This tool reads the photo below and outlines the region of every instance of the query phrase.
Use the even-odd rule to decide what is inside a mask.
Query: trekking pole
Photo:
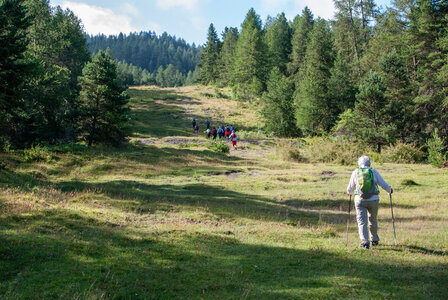
[[[347,222],[346,239],[346,248],[348,244],[349,227],[350,221],[351,202],[351,193],[350,195],[349,202],[348,217]]]
[[[395,228],[394,219],[393,209],[392,202],[392,197],[390,192],[389,196],[390,194],[390,203],[392,218],[393,226],[394,234],[394,238],[395,246],[397,246],[396,232]]]

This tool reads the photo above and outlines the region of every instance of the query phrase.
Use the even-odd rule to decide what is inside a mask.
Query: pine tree
[[[22,118],[28,114],[24,109],[24,89],[29,78],[31,70],[31,66],[26,60],[24,55],[29,41],[27,37],[27,30],[30,25],[30,19],[26,15],[27,13],[22,1],[12,0],[4,0],[0,2],[0,129],[0,151],[3,150],[2,144],[12,142],[20,137],[20,125]]]
[[[129,109],[126,105],[128,101],[129,96],[124,93],[125,89],[120,86],[117,79],[116,66],[111,57],[107,56],[104,52],[100,51],[84,68],[82,77],[80,77],[82,108],[82,117],[81,122],[82,134],[90,147],[93,143],[98,143],[117,144],[124,141],[127,131],[128,116],[127,115]]]
[[[372,0],[333,0],[336,8],[336,22],[334,23],[335,39],[335,43],[338,50],[346,57],[345,60],[353,62],[351,67],[354,74],[353,77],[359,79],[362,75],[361,61],[363,56],[367,49],[368,42],[371,34],[371,28],[369,23],[373,18],[375,14],[375,6]]]
[[[327,131],[334,125],[336,117],[331,108],[331,104],[328,91],[328,82],[330,78],[334,59],[333,54],[333,37],[328,24],[324,19],[316,19],[311,36],[310,44],[308,46],[305,60],[306,62],[303,71],[303,79],[300,83],[295,102],[297,109],[296,117],[298,127],[306,133],[316,133],[322,131]]]
[[[219,63],[220,43],[217,34],[212,22],[209,27],[208,34],[207,42],[201,54],[201,59],[199,63],[201,72],[201,82],[206,85],[214,83],[218,80],[219,76]]]
[[[333,68],[331,70],[331,75],[328,82],[328,98],[330,99],[329,108],[333,116],[336,116],[348,109],[353,108],[356,100],[357,87],[352,81],[350,77],[350,63],[345,60],[345,56],[340,52],[338,52],[335,60]]]
[[[264,119],[265,123],[265,132],[272,133],[277,136],[290,137],[298,136],[298,131],[296,127],[296,122],[294,114],[293,98],[293,86],[285,76],[281,72],[278,67],[274,67],[271,72],[267,85],[267,91],[263,94],[261,102],[262,104],[262,108],[260,112]]]
[[[412,142],[416,140],[416,136],[420,135],[421,133],[415,131],[412,125],[416,123],[415,117],[413,113],[414,109],[412,85],[411,84],[404,64],[402,60],[396,52],[392,51],[381,58],[379,66],[380,65],[381,74],[384,79],[384,83],[386,88],[385,92],[385,96],[388,102],[383,114],[386,123],[394,125],[396,130],[395,134],[403,142]]]
[[[434,127],[440,127],[442,134],[448,133],[447,127],[448,123],[445,116],[446,108],[443,103],[446,93],[446,89],[437,82],[437,72],[442,69],[445,62],[443,59],[445,52],[440,46],[448,24],[448,3],[445,1],[435,0],[427,1],[419,0],[407,5],[411,8],[407,16],[409,20],[409,28],[406,36],[408,40],[408,57],[412,62],[411,66],[413,82],[418,85],[417,97],[413,101],[418,104],[414,107],[418,122],[415,128],[418,132],[422,132],[428,137],[432,132]]]
[[[30,143],[42,141],[52,142],[74,138],[72,129],[78,106],[77,100],[79,93],[77,79],[81,74],[83,65],[90,59],[80,21],[70,10],[63,11],[60,7],[52,8],[47,0],[37,1],[27,0],[26,3],[32,24],[29,28],[29,36],[31,40],[28,49],[28,56],[34,63],[34,76],[28,81],[26,109],[30,116],[23,124],[22,143]]]
[[[288,65],[288,71],[289,75],[293,77],[296,84],[301,80],[297,77],[304,63],[306,51],[310,39],[310,35],[313,27],[314,21],[312,13],[307,6],[302,10],[302,15],[295,18],[294,24],[296,24],[293,28],[292,41],[291,39],[292,48],[290,56],[290,62]]]
[[[390,133],[395,130],[385,122],[386,117],[385,109],[388,102],[385,95],[386,87],[383,79],[376,71],[370,71],[364,78],[359,88],[359,92],[357,95],[357,101],[354,112],[359,119],[358,124],[353,124],[352,129],[360,139],[372,145],[375,145],[378,153],[381,152],[381,147],[391,142]]]
[[[227,85],[230,83],[230,79],[232,75],[233,67],[233,58],[236,45],[238,38],[238,29],[234,27],[229,27],[231,28],[226,27],[223,34],[223,41],[220,54],[220,69],[219,73],[220,81],[223,85]]]
[[[187,77],[185,81],[185,85],[192,85],[197,84],[200,80],[200,69],[198,65],[194,71],[194,72],[189,71]]]
[[[405,56],[404,57],[405,50],[408,46],[405,40],[405,36],[407,24],[396,9],[389,8],[384,12],[376,16],[376,22],[373,34],[369,41],[369,46],[368,50],[364,55],[361,62],[364,70],[373,68],[377,70],[381,59],[389,53],[394,52],[406,63]],[[351,82],[358,82],[357,78],[353,78]]]
[[[167,86],[165,81],[164,74],[164,70],[162,66],[159,66],[158,70],[157,70],[155,79],[157,84],[158,85],[162,87],[166,87]]]
[[[291,52],[291,30],[288,23],[284,13],[277,15],[277,17],[266,23],[264,32],[265,42],[267,46],[268,52],[268,61],[269,63],[268,68],[271,69],[274,67],[278,67],[283,74],[286,74],[286,67],[289,60],[289,56]]]
[[[260,96],[264,88],[266,73],[266,44],[263,42],[262,27],[260,18],[252,7],[247,14],[245,19],[242,25],[242,29],[236,45],[234,56],[232,83],[236,97],[241,99],[250,100],[257,96]]]

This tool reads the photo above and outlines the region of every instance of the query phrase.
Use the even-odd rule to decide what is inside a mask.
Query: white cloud
[[[197,7],[198,1],[199,0],[157,0],[157,6],[163,9],[167,10],[176,7],[185,8],[192,11],[193,10]]]
[[[131,18],[127,16],[115,14],[112,10],[79,2],[64,1],[60,6],[64,9],[68,8],[74,12],[82,21],[85,31],[90,34],[95,34],[102,33],[106,35],[117,34],[121,32],[126,33],[138,31],[137,29],[131,25]]]
[[[133,16],[138,16],[140,14],[138,9],[135,6],[130,3],[126,3],[128,2],[125,3],[121,5],[121,9],[126,13]]]
[[[315,18],[320,17],[325,19],[329,19],[333,18],[335,11],[335,9],[334,4],[332,0],[295,0],[296,8],[298,10],[297,14],[301,14],[302,10],[306,5],[310,9],[313,14]]]

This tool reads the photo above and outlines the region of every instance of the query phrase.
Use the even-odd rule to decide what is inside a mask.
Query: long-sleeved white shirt
[[[372,168],[371,168],[373,175],[374,183],[377,184],[383,188],[386,192],[390,193],[391,191],[391,187],[385,181],[381,176],[378,171]],[[358,169],[355,169],[352,173],[349,183],[347,187],[347,193],[351,195],[353,195],[353,194],[355,190],[356,189],[360,187],[357,187],[357,179]],[[368,201],[375,200],[379,200],[379,196],[378,195],[374,195],[369,198],[362,200]],[[355,201],[361,199],[358,193],[355,197]]]

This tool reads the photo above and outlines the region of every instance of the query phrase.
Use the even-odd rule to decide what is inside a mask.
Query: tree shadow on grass
[[[186,148],[160,147],[153,145],[128,145],[120,149],[116,149],[112,152],[107,152],[103,153],[101,149],[87,154],[87,157],[92,159],[97,158],[99,154],[103,157],[108,158],[123,158],[145,164],[149,164],[153,165],[157,163],[161,160],[168,161],[166,160],[184,163],[190,162],[191,157],[195,157],[195,161],[200,162],[230,165],[237,165],[237,163],[243,159],[231,156],[221,153],[215,152],[211,150],[199,150]]]
[[[317,247],[301,249],[241,243],[236,236],[218,232],[210,233],[187,231],[181,228],[167,231],[146,232],[110,226],[93,218],[68,211],[48,211],[37,215],[0,218],[0,296],[7,298],[106,298],[141,299],[252,298],[272,299],[285,298],[425,298],[442,299],[448,292],[448,271],[447,264],[423,268],[421,263],[414,265],[383,255],[373,255],[369,252],[346,253]]]
[[[445,251],[440,251],[432,249],[430,249],[414,245],[404,245],[403,248],[404,248],[408,251],[414,253],[419,253],[427,255],[448,256],[448,253]]]
[[[162,211],[179,211],[187,207],[193,210],[200,208],[217,216],[231,221],[237,218],[245,218],[255,220],[267,220],[286,223],[291,225],[312,226],[322,223],[337,225],[344,224],[347,220],[347,210],[340,206],[343,200],[305,200],[297,199],[278,202],[271,198],[229,190],[218,186],[214,186],[203,183],[172,184],[148,184],[137,181],[127,180],[115,180],[104,182],[64,181],[55,183],[48,181],[44,178],[38,179],[28,174],[18,173],[10,171],[2,171],[0,178],[0,182],[10,187],[17,188],[24,192],[31,192],[36,187],[50,187],[65,193],[75,192],[84,193],[93,193],[99,195],[106,195],[108,198],[96,197],[101,200],[95,200],[128,212],[137,212],[144,213]],[[202,176],[207,175],[222,176],[222,180],[226,180],[227,167],[218,168],[205,165],[192,168],[187,166],[168,171],[171,175],[182,176]],[[355,220],[354,208],[350,219]],[[344,228],[336,226],[335,231],[340,231]],[[101,172],[109,172],[109,169],[101,169]],[[388,222],[387,216],[383,221]],[[143,163],[143,159],[138,159]],[[397,220],[401,220],[398,216]]]
[[[232,220],[236,217],[257,220],[282,221],[296,225],[299,220],[302,225],[316,225],[323,215],[313,212],[307,212],[289,209],[271,199],[256,195],[241,193],[214,186],[199,183],[195,184],[173,185],[166,184],[154,185],[133,181],[120,180],[122,181],[111,181],[104,183],[89,183],[77,181],[61,182],[55,186],[63,192],[75,192],[92,191],[96,193],[106,195],[108,204],[126,211],[141,212],[146,213],[160,211],[180,211],[188,207],[192,209],[202,208],[221,218]]]
[[[344,199],[338,198],[340,199],[328,199],[310,200],[292,199],[284,201],[284,203],[290,206],[297,207],[307,208],[328,209],[346,211],[348,211],[348,207],[349,199]],[[394,207],[397,207],[407,209],[413,209],[417,206],[398,204],[394,204]],[[380,208],[390,208],[389,204],[385,202],[380,201],[379,204]],[[354,203],[352,198],[351,207],[354,212]]]
[[[24,192],[31,192],[37,187],[50,187],[64,193],[76,192],[103,195],[108,197],[95,197],[95,200],[128,212],[150,213],[160,211],[180,211],[188,207],[192,210],[200,208],[217,216],[231,221],[237,218],[245,218],[255,220],[264,220],[282,222],[295,226],[299,223],[303,226],[313,226],[322,222],[330,224],[342,224],[346,222],[346,212],[338,212],[301,209],[259,195],[244,193],[202,183],[175,184],[150,184],[129,180],[115,180],[104,182],[64,181],[60,182],[52,182],[45,179],[37,179],[27,174],[9,171],[5,176],[0,177],[0,183]],[[226,180],[225,169],[221,170],[223,175],[216,175],[217,168],[204,167],[195,167],[194,171],[198,174],[210,174],[214,176],[222,176],[222,180]],[[175,175],[185,175],[190,173],[194,170],[180,168]]]

